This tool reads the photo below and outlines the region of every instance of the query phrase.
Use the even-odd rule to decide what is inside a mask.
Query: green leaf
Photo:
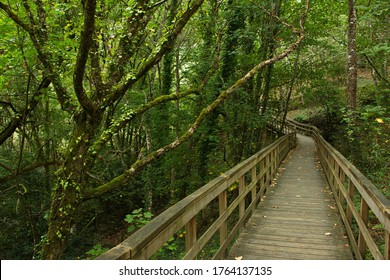
[[[146,219],[150,219],[154,216],[153,215],[151,212],[146,212],[145,211],[144,216]]]
[[[129,214],[125,216],[127,217],[124,219],[124,220],[129,223],[132,223],[134,220],[134,216],[130,214]]]
[[[133,215],[141,213],[143,209],[141,208],[137,209],[132,212]]]
[[[136,227],[132,225],[128,227],[127,231],[129,232],[133,232],[136,228]]]

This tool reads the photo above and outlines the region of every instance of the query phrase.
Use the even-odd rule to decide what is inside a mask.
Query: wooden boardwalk
[[[343,225],[339,216],[334,198],[320,169],[320,165],[316,155],[316,148],[312,138],[298,135],[298,146],[291,154],[289,159],[281,166],[276,185],[269,188],[265,199],[255,211],[230,251],[228,259],[242,258],[243,260],[256,259],[308,260],[343,259],[353,259]]]
[[[166,210],[115,247],[100,255],[97,259],[122,259],[143,260],[152,258],[165,243],[185,227],[185,254],[183,259],[201,259],[206,246],[218,233],[221,245],[215,252],[211,259],[269,259],[294,260],[359,259],[372,258],[377,260],[390,259],[390,201],[360,171],[325,140],[316,127],[288,120],[285,132],[296,132],[308,135],[314,138],[298,135],[298,147],[296,147],[296,133],[288,133],[276,140],[271,144],[201,187]],[[200,233],[197,221],[199,217],[204,220],[204,207],[218,207],[219,215],[207,228]],[[239,182],[237,198],[232,201],[228,199],[229,188]],[[374,217],[378,220],[382,228],[374,229],[370,220]],[[276,184],[269,185],[269,181],[275,176],[275,166],[279,166],[275,180]],[[265,185],[267,185],[266,197],[258,204],[258,200],[263,194]],[[355,197],[359,197],[360,203],[356,203]],[[328,180],[330,188],[325,179],[325,175]],[[230,252],[226,258],[226,251]],[[323,166],[321,170],[320,159]],[[334,197],[331,190],[336,193]]]

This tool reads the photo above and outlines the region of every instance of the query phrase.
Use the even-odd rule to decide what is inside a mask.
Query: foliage
[[[126,215],[126,218],[123,220],[125,221],[129,224],[130,224],[128,228],[128,232],[132,232],[140,228],[144,225],[146,224],[152,219],[153,215],[151,212],[146,211],[146,212],[141,208],[139,209],[133,210],[131,214]]]
[[[360,169],[375,183],[382,189],[387,196],[389,195],[387,183],[389,179],[388,151],[389,127],[390,116],[387,109],[379,105],[367,105],[362,107],[356,113],[345,112],[343,120],[346,125],[346,133],[348,137],[357,147],[360,153],[351,155],[355,165]]]
[[[185,253],[185,232],[183,231],[179,231],[176,235],[170,238],[169,239],[158,251],[152,258],[152,259],[159,260],[176,260],[174,259],[181,260]]]
[[[96,244],[93,248],[86,252],[87,258],[88,259],[94,259],[105,252],[109,250],[109,248],[102,247],[102,245],[100,244]]]

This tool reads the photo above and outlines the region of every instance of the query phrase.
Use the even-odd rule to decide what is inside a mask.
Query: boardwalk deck
[[[246,259],[302,259],[307,260],[324,259],[353,259],[340,217],[332,193],[319,169],[320,165],[316,156],[314,141],[309,137],[298,135],[298,147],[291,153],[290,158],[280,169],[281,174],[277,179],[277,184],[269,189],[264,200],[256,210],[241,233],[237,241],[230,251],[228,259],[239,257]]]

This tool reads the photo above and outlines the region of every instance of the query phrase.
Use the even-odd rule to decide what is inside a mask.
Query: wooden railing
[[[278,167],[289,151],[296,146],[296,133],[291,133],[280,138],[270,145],[220,176],[211,181],[158,216],[121,243],[107,252],[101,255],[96,259],[149,259],[173,236],[179,231],[185,228],[186,251],[184,259],[195,259],[211,238],[215,235],[219,235],[219,247],[212,258],[221,259],[225,257],[228,250],[228,246],[232,243],[245,222],[261,199],[276,174]],[[197,225],[197,217],[203,209],[212,203],[219,206],[218,216],[200,237]],[[238,185],[238,193],[236,197],[228,200],[229,193],[234,185]],[[228,221],[228,218],[233,216],[237,218]]]
[[[316,142],[318,149],[322,166],[328,182],[336,199],[337,205],[343,221],[356,259],[366,259],[370,253],[373,259],[390,259],[390,201],[351,163],[324,139],[316,127],[299,123],[288,119],[287,124],[296,128],[297,132],[313,137]],[[370,225],[375,221],[375,229]]]

